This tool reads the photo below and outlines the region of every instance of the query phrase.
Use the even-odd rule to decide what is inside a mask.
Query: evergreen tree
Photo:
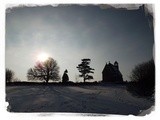
[[[77,67],[77,68],[81,74],[78,76],[83,77],[84,82],[87,80],[93,79],[93,76],[89,75],[89,73],[95,73],[93,71],[94,69],[89,66],[89,65],[91,61],[91,59],[82,59],[81,65],[80,63]]]

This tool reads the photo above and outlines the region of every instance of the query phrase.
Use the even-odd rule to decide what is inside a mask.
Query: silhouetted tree
[[[93,70],[95,69],[91,68],[90,69],[89,63],[90,65],[91,59],[82,59],[81,65],[80,63],[77,67],[79,71],[81,74],[78,76],[83,77],[84,83],[86,79],[87,80],[93,79],[93,76],[89,75],[89,73],[94,73]]]
[[[7,82],[12,82],[14,77],[14,75],[15,73],[11,70],[7,68],[6,71],[6,82],[9,83]]]
[[[146,95],[152,95],[154,93],[155,87],[155,66],[153,58],[152,60],[145,62],[136,66],[135,67],[132,71],[130,77],[130,79],[134,82],[134,86],[132,86],[133,89],[137,91],[136,92],[139,94]]]
[[[64,73],[62,77],[62,82],[64,83],[69,81],[69,78],[67,74],[68,72],[67,68],[64,72]]]
[[[27,74],[28,80],[45,80],[45,81],[47,84],[49,80],[55,80],[53,81],[59,80],[59,68],[57,62],[52,58],[48,58],[46,61],[42,62],[37,62],[35,66],[33,67],[35,68],[31,68],[29,69]]]

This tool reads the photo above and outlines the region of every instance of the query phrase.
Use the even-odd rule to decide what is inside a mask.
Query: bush
[[[152,60],[145,62],[136,66],[135,67],[132,71],[130,77],[131,81],[132,81],[128,86],[128,90],[133,93],[135,93],[142,96],[152,96],[154,94],[155,88],[155,65],[153,59]]]

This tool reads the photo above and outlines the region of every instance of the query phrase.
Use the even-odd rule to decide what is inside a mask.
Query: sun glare
[[[49,55],[48,54],[43,52],[44,53],[40,53],[37,57],[37,60],[42,62],[46,61],[49,57]]]

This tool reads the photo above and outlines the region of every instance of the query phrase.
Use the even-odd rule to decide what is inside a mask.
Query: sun
[[[37,60],[41,62],[42,62],[46,61],[49,57],[50,56],[46,53],[42,52],[43,53],[39,53],[37,57]]]

